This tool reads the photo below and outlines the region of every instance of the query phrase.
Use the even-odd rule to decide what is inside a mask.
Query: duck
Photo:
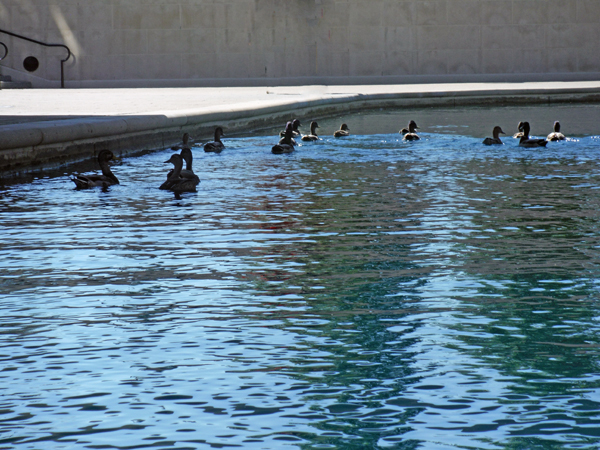
[[[171,150],[180,150],[187,147],[187,148],[191,148],[191,145],[193,145],[193,140],[190,139],[190,136],[188,132],[184,133],[182,139],[182,143],[176,145],[171,147]]]
[[[333,136],[337,138],[341,137],[345,137],[350,135],[348,126],[346,125],[348,124],[343,123],[340,127],[340,129],[334,132]]]
[[[77,189],[83,189],[97,187],[107,188],[108,186],[120,184],[117,178],[112,172],[108,163],[108,161],[115,159],[114,154],[109,150],[104,149],[99,152],[97,159],[103,175],[78,175],[74,178],[70,178],[75,184]]]
[[[181,170],[180,177],[188,179],[196,180],[200,183],[199,177],[194,173],[192,169],[193,155],[191,150],[189,147],[185,147],[181,150],[180,155],[186,164],[186,168]],[[170,178],[174,170],[175,169],[171,169],[167,175],[167,179]]]
[[[519,122],[518,125],[518,132],[513,135],[513,138],[515,138],[519,139],[523,137],[523,123],[525,122]]]
[[[408,128],[406,133],[404,133],[403,139],[409,141],[413,141],[418,140],[420,139],[415,130],[419,128],[414,120],[411,120],[408,125]],[[404,128],[401,132],[401,134],[404,130]]]
[[[222,127],[218,126],[215,130],[214,135],[214,141],[208,143],[204,145],[204,152],[211,152],[220,153],[225,147],[220,138],[225,136]]]
[[[296,140],[292,137],[294,136],[298,136],[300,132],[295,132],[294,129],[294,121],[291,122],[292,128],[292,134],[289,140],[292,146],[294,146],[298,145]],[[286,137],[287,126],[290,122],[289,121],[286,125],[286,129],[283,130],[283,132],[280,132],[281,139],[278,142],[279,145],[287,144],[288,142],[287,138]],[[295,119],[299,125],[299,120]]]
[[[292,153],[294,150],[294,142],[296,142],[292,139],[293,127],[292,122],[289,122],[286,124],[285,135],[279,143],[272,147],[272,153],[277,154]]]
[[[299,119],[293,119],[291,123],[292,123],[292,128],[293,130],[292,137],[299,137],[301,134],[299,130],[299,128],[301,125],[301,123]],[[285,129],[280,132],[279,136],[283,138],[285,136],[285,132],[286,130]]]
[[[553,128],[555,130],[547,136],[546,140],[549,141],[557,141],[564,140],[566,139],[565,135],[560,132],[560,124],[557,120],[556,122],[555,120]]]
[[[493,129],[493,138],[487,137],[484,139],[483,144],[488,145],[501,145],[503,144],[500,138],[499,139],[499,134],[505,134],[501,128],[500,126],[495,126]]]
[[[320,127],[319,126],[317,122],[313,121],[310,125],[310,134],[308,135],[303,135],[301,139],[303,141],[314,141],[319,140],[319,138],[316,132],[316,129]]]
[[[181,174],[183,166],[183,158],[178,154],[174,154],[164,163],[173,163],[174,168],[167,180],[158,188],[162,190],[169,190],[177,193],[184,192],[196,192],[196,187],[200,181],[198,177],[192,178],[187,178],[181,177]]]
[[[530,138],[529,135],[530,130],[530,126],[528,122],[523,122],[522,125],[523,136],[520,139],[519,146],[529,148],[541,147],[545,147],[548,141],[546,139],[542,139]]]

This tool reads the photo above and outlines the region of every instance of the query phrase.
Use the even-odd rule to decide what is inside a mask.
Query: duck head
[[[298,129],[301,125],[301,123],[299,119],[295,119],[291,122],[293,130],[294,131],[298,131]]]
[[[317,122],[315,121],[314,121],[310,123],[311,134],[315,135],[316,134],[315,132],[317,128],[320,128]]]
[[[223,137],[225,136],[223,130],[224,129],[220,126],[218,126],[215,130],[215,134],[214,132],[215,137],[215,141],[219,141],[221,137]]]
[[[115,159],[113,152],[109,150],[104,150],[100,151],[97,158],[99,162],[107,162]]]
[[[420,129],[419,128],[414,120],[411,120],[408,125],[408,128],[410,133],[414,133],[416,129]]]
[[[553,126],[554,132],[559,133],[560,131],[560,125],[559,121],[555,121],[554,124],[554,128]]]
[[[348,124],[343,123],[340,128],[340,129],[345,131],[349,131],[349,129],[347,125]]]
[[[179,165],[183,166],[183,158],[178,154],[172,154],[170,158],[166,161],[163,162],[166,163],[171,163],[176,166]]]
[[[523,132],[524,136],[524,137],[528,138],[529,136],[530,130],[530,126],[529,122],[525,121],[526,122],[520,122],[521,126],[520,130]]]
[[[495,126],[493,129],[493,136],[496,140],[497,139],[499,138],[499,134],[505,134],[501,128],[500,126]]]

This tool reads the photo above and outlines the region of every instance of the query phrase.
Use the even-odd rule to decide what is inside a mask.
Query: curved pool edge
[[[347,112],[378,108],[417,107],[490,106],[600,101],[600,82],[573,82],[555,83],[505,83],[405,86],[338,86],[328,89],[306,92],[306,87],[275,87],[265,93],[274,94],[272,99],[256,99],[255,92],[240,90],[240,95],[236,103],[154,111],[142,114],[116,113],[110,116],[73,115],[72,110],[61,119],[32,121],[0,126],[0,172],[4,178],[29,172],[55,168],[65,164],[90,159],[101,149],[107,148],[122,156],[145,150],[157,150],[166,148],[179,141],[184,131],[208,140],[216,123],[222,125],[232,135],[258,129],[271,128],[296,116],[324,117]],[[106,90],[111,95],[118,96],[121,90]]]

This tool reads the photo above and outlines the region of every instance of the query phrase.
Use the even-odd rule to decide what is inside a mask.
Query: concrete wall
[[[600,0],[0,0],[0,28],[48,42],[67,43],[75,56],[66,66],[67,87],[212,85],[227,84],[271,84],[363,82],[407,82],[445,80],[594,79],[600,75],[600,60],[597,48],[600,41]],[[61,49],[46,49],[0,34],[0,41],[9,45],[10,55],[0,63],[2,73],[23,80],[28,79],[38,86],[58,86]],[[22,68],[22,61],[28,54],[39,58],[42,66],[29,77]]]

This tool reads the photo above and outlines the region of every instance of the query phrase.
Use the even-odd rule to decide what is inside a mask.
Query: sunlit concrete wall
[[[0,28],[52,43],[66,43],[75,55],[66,68],[67,86],[144,86],[372,82],[410,82],[436,80],[590,79],[600,74],[600,61],[597,48],[600,42],[600,0],[0,0]],[[62,50],[47,49],[0,35],[0,41],[9,45],[10,55],[0,63],[2,73],[33,81],[35,86],[58,84]],[[21,63],[28,54],[38,57],[42,65],[34,74],[26,74]]]

